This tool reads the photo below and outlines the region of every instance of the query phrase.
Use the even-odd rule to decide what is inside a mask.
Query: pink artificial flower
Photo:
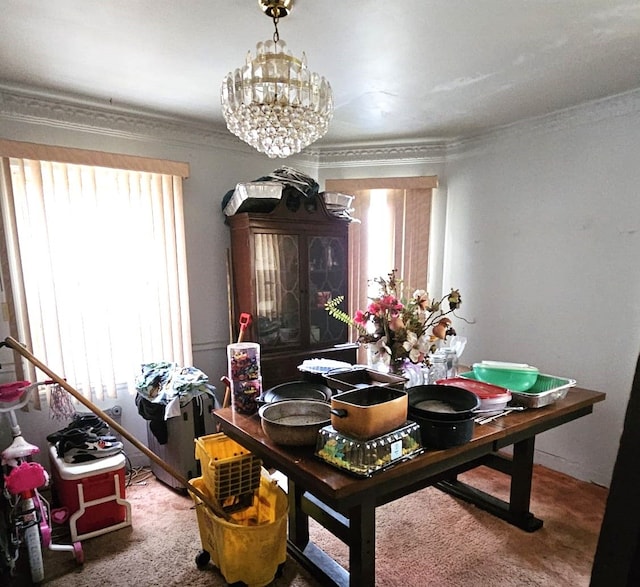
[[[391,310],[398,311],[402,310],[404,305],[400,302],[392,295],[386,294],[388,295],[383,296],[381,300],[381,305],[386,308]]]
[[[355,323],[364,325],[367,321],[367,317],[366,317],[365,313],[360,310],[357,310],[354,317],[354,321]]]

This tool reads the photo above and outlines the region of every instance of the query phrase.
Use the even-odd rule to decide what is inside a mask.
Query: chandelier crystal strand
[[[277,25],[274,40],[257,43],[255,57],[248,53],[245,65],[228,74],[224,79],[221,90],[221,104],[228,129],[242,140],[272,158],[284,158],[297,153],[326,134],[333,112],[333,99],[330,84],[325,78],[308,70],[305,53],[300,60],[293,56],[277,33]]]

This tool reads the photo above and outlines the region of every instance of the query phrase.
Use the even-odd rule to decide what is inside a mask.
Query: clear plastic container
[[[316,447],[315,455],[324,461],[338,468],[343,469],[358,476],[365,477],[418,454],[423,451],[420,433],[420,426],[412,421],[407,421],[404,426],[377,438],[368,440],[358,440],[340,434],[331,426],[326,426],[319,431]]]
[[[512,398],[511,392],[504,388],[473,379],[462,376],[440,380],[435,383],[439,384],[450,385],[463,388],[475,394],[480,400],[479,411],[498,410],[503,409]]]
[[[258,412],[257,400],[262,392],[262,382],[260,362],[260,344],[251,342],[241,342],[227,345],[228,375],[231,384],[232,406],[233,410],[239,413],[251,415]]]
[[[458,372],[458,366],[459,362],[457,353],[453,349],[447,348],[444,350],[446,358],[447,370],[447,378],[452,378],[457,376]]]

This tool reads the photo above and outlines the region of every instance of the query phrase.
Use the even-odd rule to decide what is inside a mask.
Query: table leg
[[[531,437],[515,443],[513,447],[513,457],[507,474],[511,476],[510,493],[510,501],[506,502],[456,479],[438,482],[434,485],[441,490],[475,505],[480,508],[528,532],[533,532],[543,527],[543,521],[537,518],[529,511],[533,468],[535,437]]]
[[[288,484],[289,519],[288,551],[290,555],[312,574],[320,584],[332,587],[349,587],[349,573],[334,560],[310,540],[309,531],[309,514],[305,512],[303,502],[310,497],[304,490],[298,486],[289,477]]]
[[[349,527],[350,583],[350,587],[366,587],[375,585],[375,505],[372,499],[366,499],[350,511],[349,518],[350,523]]]
[[[344,587],[375,587],[375,501],[373,497],[364,499],[361,503],[351,508],[345,517],[332,510],[297,486],[289,479],[288,491],[289,507],[289,553],[318,579],[323,585],[334,585]],[[309,540],[309,515],[305,510],[305,506],[314,518],[322,519],[321,523],[347,544],[349,551],[349,573],[344,570],[340,565]]]
[[[303,511],[302,504],[302,499],[305,491],[299,487],[290,479],[288,479],[289,522],[289,541],[299,548],[304,550],[309,541],[309,516]]]
[[[542,520],[538,520],[529,512],[533,471],[534,452],[535,436],[513,444],[513,469],[511,473],[511,477],[509,511],[514,518],[520,520],[520,526],[529,531],[533,531],[539,529],[543,524]]]

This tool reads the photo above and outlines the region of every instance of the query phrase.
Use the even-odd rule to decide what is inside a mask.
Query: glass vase
[[[370,343],[367,347],[367,363],[370,369],[385,373],[390,373],[390,355],[385,351]]]
[[[396,374],[398,374],[406,379],[405,388],[408,388],[424,384],[423,364],[412,363],[410,360],[405,360],[402,364],[402,370]]]

